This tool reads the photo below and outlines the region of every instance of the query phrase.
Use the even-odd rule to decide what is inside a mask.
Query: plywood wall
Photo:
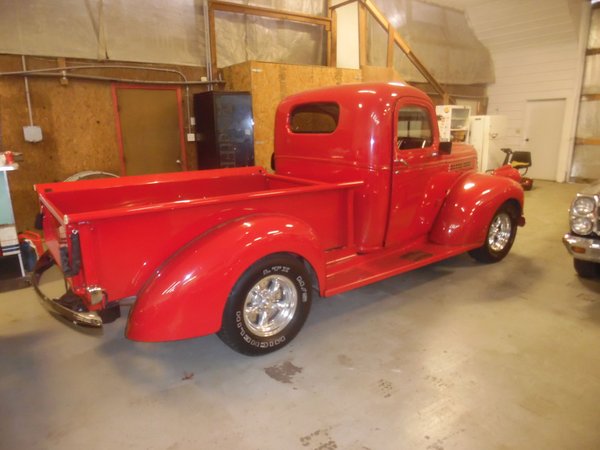
[[[33,185],[37,183],[60,181],[73,174],[85,170],[98,170],[121,174],[121,164],[116,131],[116,121],[110,82],[70,80],[67,85],[62,85],[58,78],[29,78],[33,123],[43,129],[43,142],[29,143],[24,141],[22,127],[29,124],[24,82],[21,76],[0,76],[0,151],[10,150],[22,153],[24,158],[19,170],[9,173],[9,181],[18,230],[31,229],[38,207]],[[172,74],[116,69],[100,70],[84,72],[93,75],[153,80],[176,80]],[[21,58],[16,56],[0,55],[0,73],[22,70]],[[55,67],[59,62],[55,59],[29,57],[27,61],[28,69]],[[191,79],[200,79],[204,74],[203,70],[186,67],[177,67]],[[187,144],[188,161],[196,165],[195,145]],[[69,65],[77,65],[81,61],[65,61]],[[205,88],[193,88],[197,92]]]
[[[0,76],[0,151],[10,150],[22,153],[24,160],[19,170],[8,174],[18,230],[31,229],[39,206],[32,186],[37,183],[60,181],[75,173],[85,170],[98,170],[121,174],[122,166],[116,130],[116,118],[110,82],[71,80],[63,86],[57,78],[29,78],[33,120],[43,131],[43,141],[35,144],[25,142],[22,129],[29,122],[23,77],[18,76]],[[365,81],[388,81],[401,79],[397,74],[385,68],[367,68],[363,70],[341,69],[317,66],[304,66],[257,62],[247,62],[223,69],[226,90],[252,91],[255,126],[255,152],[257,165],[269,167],[273,146],[274,117],[278,103],[288,95],[312,88]],[[86,74],[134,79],[174,80],[173,75],[153,72],[144,72],[121,69],[100,70],[86,70]],[[0,54],[0,73],[22,70],[21,57]],[[28,69],[55,67],[60,63],[57,59],[28,57]],[[203,69],[184,66],[165,66],[183,71],[189,79],[198,79],[205,74]],[[188,169],[197,169],[195,143],[186,143]],[[190,96],[207,88],[201,86],[190,88]],[[67,65],[81,65],[82,61],[66,60]],[[184,116],[187,109],[184,103]]]

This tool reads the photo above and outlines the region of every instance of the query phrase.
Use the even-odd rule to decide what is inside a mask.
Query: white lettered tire
[[[230,293],[224,310],[221,330],[217,333],[221,340],[237,352],[251,356],[262,355],[280,349],[291,341],[301,329],[309,313],[312,300],[312,289],[310,276],[303,263],[296,257],[284,254],[277,254],[263,258],[250,267],[238,280]]]

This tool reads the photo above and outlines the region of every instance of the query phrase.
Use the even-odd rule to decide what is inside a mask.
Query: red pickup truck
[[[309,312],[313,290],[326,298],[466,252],[482,262],[491,263],[505,258],[513,243],[518,225],[523,225],[523,190],[515,180],[519,173],[506,166],[497,175],[476,173],[476,152],[469,145],[440,142],[435,112],[430,99],[419,90],[399,83],[346,85],[310,91],[291,96],[279,105],[276,116],[274,157],[275,175],[257,167],[213,170],[45,184],[37,184],[48,251],[34,272],[34,285],[51,311],[79,324],[99,327],[119,316],[119,302],[125,299],[132,303],[125,336],[137,341],[162,341],[191,338],[214,333],[235,350],[248,355],[264,354],[282,347],[299,332]],[[46,297],[38,288],[40,274],[54,261],[64,273],[70,290],[58,300]]]

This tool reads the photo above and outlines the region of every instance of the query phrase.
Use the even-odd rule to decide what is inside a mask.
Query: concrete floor
[[[512,252],[501,264],[481,266],[465,255],[331,299],[316,299],[304,329],[287,348],[265,357],[251,358],[235,354],[214,335],[189,341],[154,344],[136,343],[123,339],[124,319],[106,327],[103,336],[81,334],[48,315],[39,304],[32,288],[0,294],[0,449],[357,449],[479,450],[484,449],[600,449],[600,280],[587,281],[577,278],[560,238],[567,229],[567,207],[579,186],[536,181],[536,189],[526,194],[527,227],[520,229]],[[61,282],[50,277],[45,290],[61,289]]]

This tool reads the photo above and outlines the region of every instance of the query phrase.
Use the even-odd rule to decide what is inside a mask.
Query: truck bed
[[[288,215],[300,219],[318,231],[324,251],[350,245],[353,231],[352,189],[361,182],[334,184],[269,174],[261,167],[202,171],[43,184],[35,186],[44,209],[44,232],[48,247],[57,263],[61,264],[59,247],[74,229],[79,236],[84,278],[79,282],[103,286],[113,300],[136,295],[139,288],[157,266],[182,247],[211,229],[233,220],[262,213]]]
[[[162,174],[78,181],[74,183],[54,183],[37,185],[36,189],[40,196],[42,202],[58,220],[65,223],[82,220],[144,212],[164,208],[175,209],[219,202],[236,201],[242,198],[252,198],[279,195],[292,191],[301,192],[324,189],[332,186],[322,183],[270,174],[259,168],[235,169]]]

